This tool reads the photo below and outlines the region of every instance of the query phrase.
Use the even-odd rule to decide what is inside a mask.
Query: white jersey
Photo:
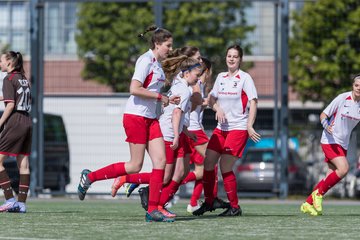
[[[342,146],[346,150],[348,149],[350,136],[353,129],[358,123],[360,120],[360,102],[355,102],[352,98],[352,91],[346,92],[339,95],[327,106],[323,112],[329,117],[329,125],[333,123],[333,131],[332,135],[325,130],[323,131],[321,141],[322,144],[338,144]]]
[[[172,86],[169,91],[169,96],[176,96],[176,95],[181,97],[180,103],[177,105],[173,104],[169,104],[168,106],[164,108],[164,111],[159,120],[161,130],[165,141],[173,141],[174,137],[174,132],[172,124],[172,120],[173,110],[177,108],[181,109],[182,113],[179,126],[179,133],[182,132],[185,120],[185,116],[187,112],[189,112],[191,107],[190,102],[191,93],[188,87],[188,84],[186,80],[182,78],[176,78],[173,82]]]
[[[162,68],[160,63],[156,59],[151,49],[139,57],[136,63],[135,67],[135,71],[132,79],[141,82],[143,87],[149,91],[154,92],[160,93],[160,89],[164,84],[165,79],[165,75]],[[156,118],[156,111],[157,99],[149,99],[131,95],[128,100],[125,109],[124,113],[136,115],[154,119]]]
[[[188,126],[188,130],[194,131],[203,129],[202,121],[203,117],[203,109],[202,105],[198,105],[195,109],[195,110],[190,113],[190,125]],[[198,81],[197,85],[198,84],[200,88],[200,92],[202,99],[204,98],[205,86],[201,81]]]
[[[220,73],[217,77],[213,88],[210,93],[213,97],[217,98],[217,103],[220,108],[224,111],[226,120],[223,124],[218,123],[217,128],[224,131],[235,130],[247,130],[247,125],[249,109],[248,105],[249,101],[253,99],[257,99],[257,92],[253,80],[249,74],[241,70],[239,70],[233,77],[229,77],[228,72],[224,72]]]

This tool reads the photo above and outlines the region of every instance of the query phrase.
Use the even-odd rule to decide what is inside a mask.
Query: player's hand
[[[181,97],[177,95],[175,96],[171,96],[169,99],[170,103],[173,104],[178,105],[180,103],[181,99]]]
[[[261,135],[256,132],[253,127],[248,127],[248,132],[250,139],[251,139],[255,142],[259,142],[261,138]]]
[[[225,114],[221,108],[218,108],[215,115],[216,120],[221,124],[226,122],[226,119]]]
[[[325,129],[328,133],[332,135],[333,133],[333,129],[334,123],[332,123],[332,124],[326,127]]]
[[[175,136],[174,140],[173,141],[172,145],[170,145],[170,147],[172,150],[176,150],[178,148],[179,144],[179,136]]]

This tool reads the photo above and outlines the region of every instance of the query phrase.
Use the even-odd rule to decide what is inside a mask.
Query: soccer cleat
[[[239,205],[238,208],[229,207],[228,209],[227,209],[222,213],[217,216],[224,217],[239,216],[243,215],[242,214],[242,211]]]
[[[111,196],[114,197],[115,197],[119,188],[123,186],[126,182],[126,176],[120,176],[116,178],[115,179],[111,187]]]
[[[168,218],[161,213],[161,212],[157,210],[153,210],[151,213],[147,212],[146,211],[145,220],[147,222],[174,222],[175,220],[175,218]]]
[[[313,206],[318,213],[319,214],[321,215],[322,213],[322,205],[323,197],[318,191],[318,189],[312,192]]]
[[[130,196],[135,189],[139,186],[139,184],[131,183],[132,184],[128,184],[125,188],[125,193],[127,197],[131,197]]]
[[[80,181],[78,187],[78,196],[80,200],[84,200],[86,193],[89,188],[91,184],[91,182],[88,177],[88,175],[91,171],[87,169],[85,169],[81,172]]]
[[[195,206],[191,206],[191,204],[188,204],[187,208],[187,212],[191,214],[195,211],[199,209],[199,208],[202,206],[198,204]]]
[[[21,202],[15,202],[14,206],[12,207],[14,208],[8,209],[8,212],[13,213],[26,213],[26,207],[25,203]]]
[[[148,207],[149,190],[149,189],[148,185],[147,187],[143,187],[138,190],[140,197],[142,207],[147,211]]]
[[[217,197],[216,197],[213,202],[213,208],[216,209],[220,208],[225,209],[230,208],[230,203],[228,202],[226,202],[221,199]]]
[[[17,203],[14,198],[13,198],[6,200],[0,207],[0,212],[7,212],[12,209],[16,209],[14,208],[19,207],[15,204]]]
[[[193,212],[192,214],[196,216],[198,216],[202,215],[206,212],[210,211],[211,212],[215,210],[214,208],[207,203],[205,202],[203,202],[200,207],[200,208]]]
[[[175,214],[163,207],[159,206],[158,209],[158,211],[162,213],[165,217],[170,218],[175,218],[176,216],[176,214]]]
[[[313,206],[314,205],[312,205],[307,202],[306,202],[302,204],[300,208],[301,212],[303,212],[305,214],[307,213],[313,216],[317,216],[319,215],[318,213]]]

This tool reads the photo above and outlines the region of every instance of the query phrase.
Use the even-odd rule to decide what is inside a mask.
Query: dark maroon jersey
[[[10,73],[4,78],[3,83],[3,94],[5,106],[8,102],[14,102],[15,104],[14,111],[29,112],[31,111],[31,93],[30,84],[26,77],[21,74],[22,73],[17,72],[14,72]]]

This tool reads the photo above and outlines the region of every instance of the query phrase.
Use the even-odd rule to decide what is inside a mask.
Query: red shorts
[[[163,136],[157,119],[152,119],[136,115],[130,114],[124,114],[123,119],[123,124],[127,138],[126,139],[127,142],[138,144],[145,144],[149,141],[158,138],[162,138]]]
[[[190,164],[194,163],[200,165],[204,163],[204,159],[201,154],[200,154],[196,151],[195,146],[202,145],[208,142],[209,140],[209,139],[206,134],[203,130],[196,130],[192,131],[188,131],[195,133],[197,137],[197,141],[195,142],[191,139],[189,137],[191,152]]]
[[[248,139],[248,134],[247,130],[237,130],[223,131],[217,128],[213,131],[213,133],[208,144],[207,148],[217,152],[221,154],[227,154],[239,157],[241,157],[243,153],[246,143]]]
[[[192,163],[199,165],[205,164],[204,163],[204,158],[199,152],[194,149],[196,148],[193,148],[191,153],[190,164],[194,164]]]
[[[195,133],[197,137],[197,141],[195,142],[191,139],[190,138],[190,143],[192,147],[204,144],[208,142],[209,140],[209,139],[204,131],[205,130],[195,130],[193,131],[188,131],[194,133]]]
[[[186,154],[190,154],[191,152],[189,145],[190,144],[187,136],[183,133],[181,133],[180,136],[179,140],[179,144],[178,148],[174,150],[172,149],[171,149],[170,145],[172,145],[172,142],[168,141],[165,141],[166,159],[166,164],[173,164],[177,158],[184,158]]]
[[[324,161],[328,163],[329,162],[333,159],[337,157],[342,156],[346,157],[347,151],[341,145],[337,144],[321,144],[321,146],[325,156],[325,160]]]

